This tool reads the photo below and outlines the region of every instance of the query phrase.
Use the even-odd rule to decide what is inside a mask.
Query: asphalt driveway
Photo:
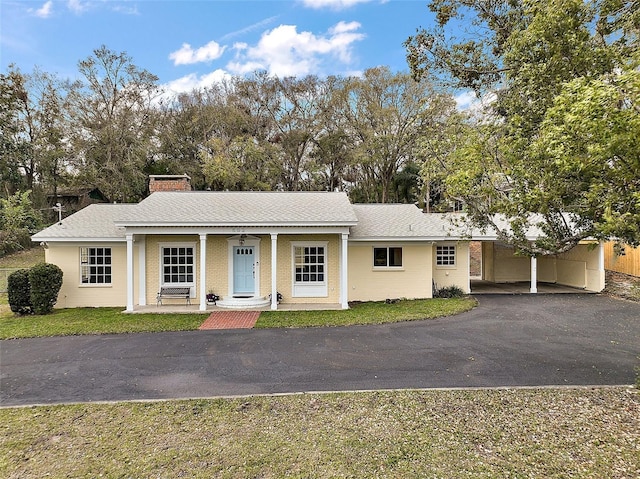
[[[87,401],[177,398],[297,392],[409,388],[633,384],[635,376],[634,370],[640,363],[640,304],[594,295],[556,295],[480,296],[477,309],[454,317],[384,325],[323,328],[207,331],[44,338],[0,341],[0,403],[4,406]]]

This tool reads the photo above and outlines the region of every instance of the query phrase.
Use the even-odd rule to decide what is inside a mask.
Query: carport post
[[[531,258],[531,276],[530,293],[534,294],[537,293],[537,259],[534,255]]]

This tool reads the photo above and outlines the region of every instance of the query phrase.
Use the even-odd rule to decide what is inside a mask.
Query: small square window
[[[453,245],[440,245],[436,247],[436,266],[455,266],[456,262],[456,247]]]

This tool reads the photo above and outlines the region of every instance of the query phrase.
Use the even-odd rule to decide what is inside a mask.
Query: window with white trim
[[[437,245],[436,248],[436,266],[455,266],[456,262],[456,245]]]
[[[110,247],[80,247],[80,262],[81,284],[97,284],[110,285],[112,281],[112,253]]]
[[[294,246],[295,270],[295,282],[307,284],[312,283],[325,283],[325,246]]]
[[[292,244],[292,297],[326,297],[328,293],[327,248],[329,243],[325,242],[301,242]]]
[[[161,283],[164,285],[171,285],[175,284],[184,285],[195,285],[195,271],[194,267],[195,261],[194,246],[179,245],[161,246]]]
[[[373,247],[373,265],[375,268],[402,267],[402,247]]]

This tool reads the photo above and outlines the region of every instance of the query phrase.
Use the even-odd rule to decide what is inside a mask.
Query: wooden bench
[[[159,292],[157,294],[157,306],[158,304],[162,305],[163,298],[176,298],[185,299],[187,305],[191,305],[190,298],[190,287],[161,287]]]

